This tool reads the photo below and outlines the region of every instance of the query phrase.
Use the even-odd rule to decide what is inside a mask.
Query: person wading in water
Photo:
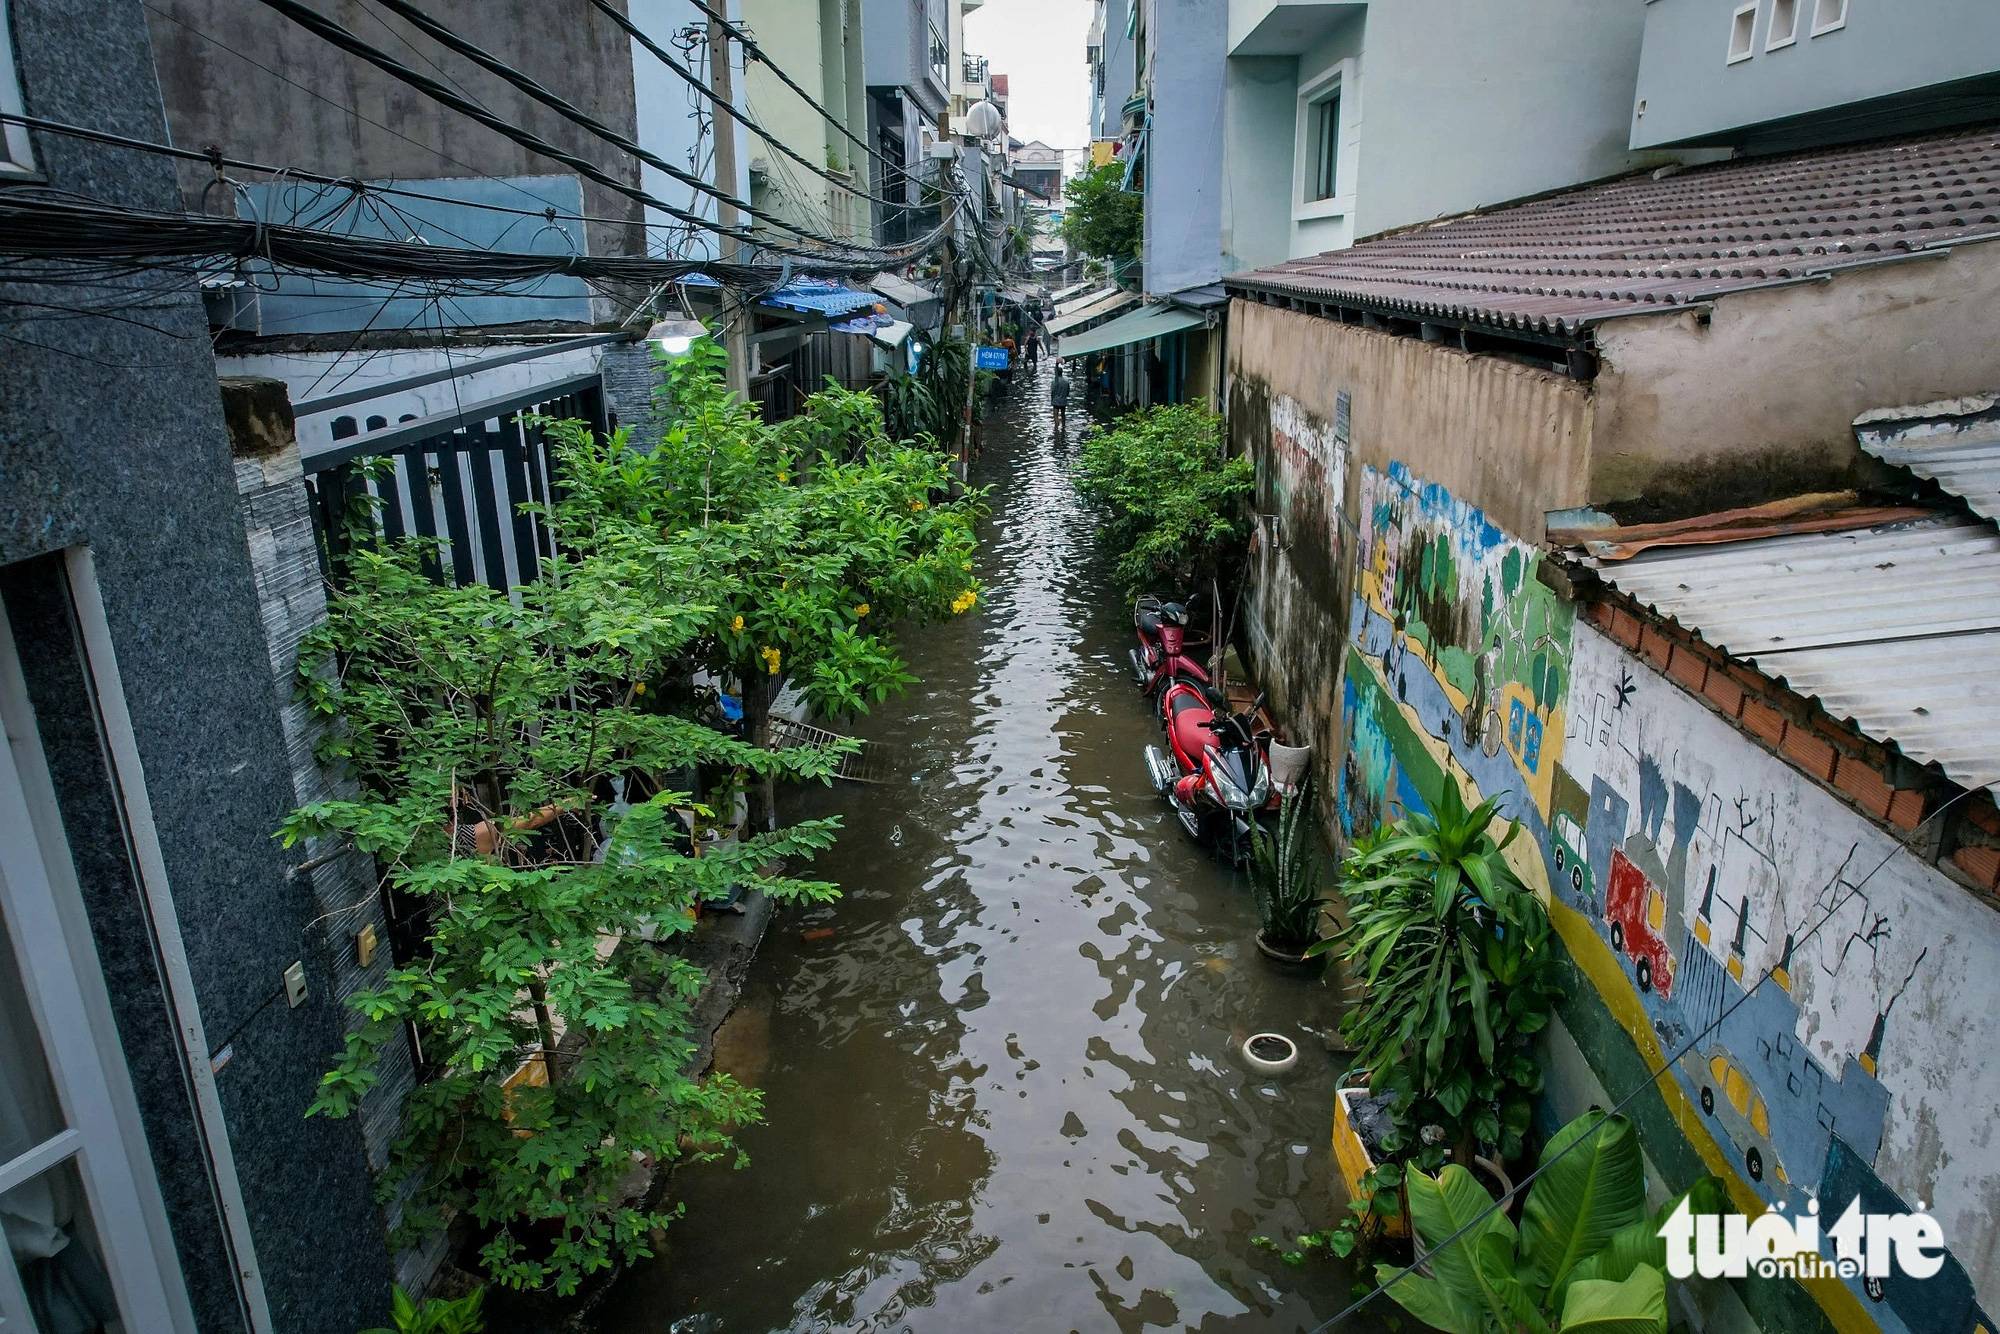
[[[1066,411],[1069,400],[1070,390],[1063,361],[1058,358],[1054,363],[1050,394],[1054,428],[1058,440],[1066,441]]]

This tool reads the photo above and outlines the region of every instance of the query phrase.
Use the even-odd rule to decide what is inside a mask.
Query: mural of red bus
[[[1666,907],[1664,894],[1622,850],[1613,850],[1605,900],[1605,912],[1612,948],[1632,958],[1640,991],[1656,988],[1663,996],[1672,994],[1673,959],[1663,935]]]

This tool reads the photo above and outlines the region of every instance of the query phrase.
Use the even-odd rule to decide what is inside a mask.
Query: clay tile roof
[[[1975,237],[2000,236],[2000,125],[1813,151],[1751,158],[1686,169],[1662,178],[1638,174],[1439,223],[1225,279],[1233,291],[1351,303],[1412,319],[1433,319],[1571,336],[1601,320],[1662,309]]]

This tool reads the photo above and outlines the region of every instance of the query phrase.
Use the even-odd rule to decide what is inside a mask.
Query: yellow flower
[[[962,570],[970,571],[972,568],[972,563],[968,561],[966,562],[962,562],[961,566]]]
[[[921,511],[927,507],[924,502],[920,500],[911,500],[911,508],[913,512]]]
[[[977,595],[973,590],[967,589],[958,596],[951,605],[951,609],[954,614],[961,614],[973,607],[977,601]]]
[[[646,686],[644,681],[634,683],[633,689],[635,694],[642,695],[646,693]]]
[[[734,617],[731,626],[732,633],[741,633],[744,628],[744,618],[739,614]]]
[[[870,605],[866,603],[858,604],[853,610],[857,618],[864,618],[870,613]]]
[[[778,474],[778,479],[781,484],[789,482],[789,472],[781,470]]]
[[[781,657],[781,651],[772,647],[765,647],[760,651],[760,655],[766,663],[769,674],[776,675],[780,671]]]

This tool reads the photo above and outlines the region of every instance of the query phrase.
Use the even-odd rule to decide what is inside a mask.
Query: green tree
[[[941,454],[886,439],[874,398],[835,391],[813,397],[802,418],[771,428],[722,390],[716,356],[705,350],[673,366],[666,398],[672,425],[651,452],[571,423],[548,423],[559,457],[558,498],[542,511],[557,545],[539,580],[509,594],[427,578],[435,544],[351,541],[325,624],[307,641],[301,661],[333,665],[302,682],[308,705],[332,722],[321,757],[348,765],[361,795],[297,810],[281,832],[286,841],[341,840],[370,855],[425,933],[422,950],[349,999],[364,1021],[324,1079],[311,1114],[348,1116],[377,1079],[382,1052],[413,1026],[432,1072],[412,1097],[383,1187],[385,1198],[413,1184],[400,1243],[463,1215],[482,1228],[484,1268],[502,1285],[572,1291],[587,1273],[648,1254],[647,1237],[672,1214],[628,1204],[620,1185],[639,1166],[729,1150],[731,1130],[759,1116],[758,1095],[724,1076],[690,1077],[695,1041],[688,1007],[705,977],[657,943],[689,928],[695,906],[750,887],[783,902],[826,901],[836,888],[773,870],[830,845],[837,822],[814,821],[693,852],[683,812],[714,818],[687,790],[698,772],[827,780],[840,756],[822,748],[764,749],[665,705],[702,665],[760,684],[789,668],[825,711],[861,709],[911,679],[894,651],[891,624],[968,610],[978,595],[970,572],[977,496],[953,492]]]
[[[1143,196],[1123,190],[1124,163],[1113,161],[1073,176],[1064,184],[1065,212],[1062,226],[1065,241],[1080,253],[1115,263],[1137,258],[1143,242]]]
[[[1254,470],[1249,458],[1224,458],[1221,418],[1196,404],[1152,408],[1120,418],[1109,430],[1094,428],[1086,435],[1074,478],[1081,493],[1103,505],[1106,519],[1099,533],[1117,550],[1117,572],[1135,591],[1160,582],[1182,592],[1213,576],[1220,576],[1235,559],[1248,531],[1241,505],[1254,489]]]
[[[704,666],[742,681],[746,726],[753,741],[763,738],[768,682],[788,672],[817,711],[837,717],[862,711],[913,681],[896,650],[893,627],[963,613],[978,601],[972,561],[983,493],[955,488],[944,456],[926,442],[904,443],[889,438],[878,399],[832,386],[808,399],[801,416],[769,428],[721,383],[718,350],[701,342],[695,354],[670,364],[666,394],[674,422],[651,452],[636,454],[615,441],[595,446],[581,425],[557,426],[579,466],[604,479],[588,533],[568,538],[626,554],[652,599],[666,605],[690,589],[710,608],[700,617],[696,648]]]

